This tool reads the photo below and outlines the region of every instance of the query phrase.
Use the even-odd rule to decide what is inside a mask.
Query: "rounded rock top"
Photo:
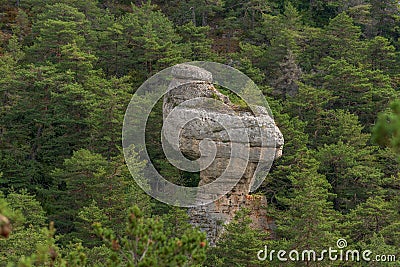
[[[176,65],[172,68],[171,73],[175,78],[180,79],[198,80],[199,81],[212,82],[212,73],[202,68],[195,66],[187,64],[179,64],[177,65]]]

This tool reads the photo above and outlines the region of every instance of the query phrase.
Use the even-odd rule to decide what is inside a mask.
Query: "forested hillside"
[[[390,0],[184,0],[123,1],[113,0],[0,0],[0,266],[284,266],[367,266],[362,262],[325,261],[315,262],[261,262],[256,253],[267,245],[275,250],[308,249],[321,250],[336,246],[336,239],[345,238],[350,249],[371,250],[375,254],[400,255],[400,105],[398,101],[400,85],[400,7],[398,1]],[[268,197],[267,211],[277,225],[272,236],[251,227],[244,210],[228,227],[214,248],[208,245],[204,234],[189,225],[186,210],[159,203],[143,192],[132,178],[124,161],[121,140],[123,117],[132,95],[145,80],[164,68],[188,61],[212,61],[230,65],[248,75],[262,90],[285,140],[283,156],[277,160],[257,193]],[[153,111],[147,132],[152,160],[164,177],[177,184],[192,185],[197,178],[168,165],[163,154],[153,148],[158,146],[162,117],[160,104]],[[140,177],[145,163],[136,158],[134,173]],[[387,262],[385,266],[399,266],[397,262]],[[375,262],[368,266],[381,266]]]

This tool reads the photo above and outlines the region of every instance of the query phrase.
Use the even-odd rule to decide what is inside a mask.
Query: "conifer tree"
[[[284,243],[287,249],[308,250],[312,249],[316,251],[333,245],[340,236],[340,234],[337,229],[338,220],[341,216],[333,208],[332,199],[333,195],[329,192],[331,187],[326,178],[317,172],[319,163],[309,155],[311,153],[306,153],[302,158],[297,160],[297,168],[291,172],[289,179],[291,180],[293,187],[293,192],[290,196],[278,198],[287,208],[286,212],[274,210],[271,206],[270,211],[276,219],[276,234],[280,242]],[[318,266],[316,262],[309,261],[305,264]],[[329,267],[329,262],[324,264]]]
[[[209,248],[208,259],[207,257],[206,266],[263,266],[265,264],[257,259],[257,253],[259,250],[264,248],[264,245],[268,238],[269,234],[258,229],[252,229],[251,225],[251,219],[248,217],[250,210],[240,210],[235,216],[234,220],[227,224],[215,247]]]
[[[104,228],[99,224],[94,225],[98,234],[104,239],[107,245],[114,251],[108,263],[109,266],[182,266],[190,266],[202,263],[205,259],[205,254],[207,246],[205,238],[205,234],[193,229],[189,229],[178,237],[172,238],[168,238],[164,230],[164,224],[162,220],[158,218],[146,218],[136,205],[130,211],[126,225],[126,233],[122,238],[118,238],[113,232],[106,228]]]
[[[54,170],[52,174],[54,181],[53,187],[45,193],[47,197],[46,206],[60,233],[69,234],[64,236],[64,240],[72,240],[77,238],[84,242],[93,242],[90,233],[84,231],[91,228],[86,226],[94,222],[101,216],[93,217],[87,217],[87,210],[91,205],[94,210],[98,210],[97,214],[104,214],[108,222],[116,233],[122,233],[121,223],[124,221],[126,208],[134,204],[140,205],[144,211],[149,211],[149,199],[133,180],[121,158],[113,158],[110,162],[100,155],[83,149],[76,151],[70,159],[66,159],[62,168]],[[132,161],[132,166],[136,166],[137,175],[141,175],[142,162],[137,162],[135,165]],[[83,222],[78,220],[79,211],[81,214],[81,219],[87,222],[85,227],[80,228]],[[85,240],[82,236],[89,237]],[[133,161],[137,159],[132,157]]]

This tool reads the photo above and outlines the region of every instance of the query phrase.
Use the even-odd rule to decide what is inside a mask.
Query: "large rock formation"
[[[189,211],[192,224],[198,226],[207,233],[208,239],[213,246],[224,224],[229,222],[240,208],[247,207],[251,210],[251,216],[255,227],[270,231],[272,222],[262,207],[267,204],[266,199],[261,196],[253,196],[249,194],[258,164],[264,164],[268,169],[273,160],[282,154],[283,142],[283,136],[268,113],[265,108],[259,106],[251,108],[258,111],[257,117],[247,108],[240,108],[232,103],[227,96],[220,93],[212,84],[212,74],[201,68],[185,64],[181,64],[174,67],[172,71],[174,78],[171,82],[169,91],[164,97],[163,110],[164,122],[178,104],[183,111],[174,121],[187,120],[179,135],[179,148],[183,155],[190,159],[200,159],[200,166],[204,151],[204,145],[202,150],[202,140],[212,140],[216,149],[213,162],[205,164],[201,172],[199,186],[213,182],[222,175],[227,167],[231,169],[231,178],[241,172],[239,181],[229,193],[210,204],[192,208]],[[220,101],[220,105],[207,104],[203,105],[196,105],[196,101],[189,101],[204,98]],[[232,154],[234,144],[248,148],[248,154],[236,153]],[[260,131],[269,131],[268,137],[272,140],[262,140],[263,136]],[[241,133],[235,137],[230,134],[230,130]],[[241,166],[246,166],[243,170],[235,170]],[[247,138],[239,138],[245,134]],[[190,120],[186,118],[199,118]],[[230,178],[229,172],[226,177]],[[187,101],[186,105],[181,104]]]

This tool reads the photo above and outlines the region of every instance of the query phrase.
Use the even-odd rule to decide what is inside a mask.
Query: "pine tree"
[[[329,24],[325,27],[325,45],[323,49],[326,51],[327,55],[335,59],[339,59],[343,58],[349,62],[354,63],[359,62],[361,55],[361,45],[360,41],[361,31],[360,27],[354,25],[353,21],[346,13],[342,13],[330,20]]]
[[[374,234],[370,239],[369,242],[361,242],[360,245],[361,246],[363,250],[368,250],[372,251],[374,255],[385,255],[381,257],[382,262],[375,262],[373,261],[368,265],[376,267],[384,265],[385,266],[393,266],[393,267],[397,266],[397,262],[392,259],[388,259],[389,255],[394,255],[397,259],[399,256],[398,247],[387,244],[383,236],[375,233]]]
[[[345,216],[346,221],[344,225],[345,229],[345,233],[351,237],[353,241],[357,242],[360,241],[366,241],[393,223],[397,223],[399,219],[399,215],[395,208],[398,207],[398,203],[396,207],[396,202],[391,201],[387,201],[380,195],[370,197],[367,201],[363,203],[358,206],[348,214]]]
[[[395,40],[400,35],[396,26],[399,20],[398,9],[399,11],[399,5],[398,1],[392,0],[385,0],[381,1],[377,0],[369,0],[371,7],[370,12],[372,21],[370,32],[371,36],[383,36]]]
[[[45,233],[41,231],[45,224],[46,216],[39,202],[35,198],[35,197],[26,193],[26,191],[22,191],[21,193],[10,193],[4,200],[8,205],[9,212],[5,214],[12,217],[10,217],[12,224],[12,231],[8,239],[0,239],[0,260],[5,263],[10,262],[17,262],[21,256],[32,254],[36,249],[37,244],[44,242],[47,238]]]
[[[46,203],[46,208],[49,210],[50,218],[54,220],[59,232],[65,234],[63,242],[77,238],[86,244],[93,242],[93,236],[86,230],[90,229],[89,225],[99,218],[105,218],[100,216],[87,216],[88,208],[92,206],[93,210],[97,210],[97,214],[104,214],[115,232],[119,234],[123,231],[121,225],[125,216],[126,208],[134,204],[138,205],[146,212],[150,211],[149,198],[137,185],[132,179],[131,175],[120,156],[113,158],[109,161],[99,154],[96,154],[84,149],[76,151],[70,159],[66,159],[62,168],[54,170],[52,174],[54,181],[53,187],[44,194],[49,198]],[[139,162],[135,156],[132,160],[131,172],[136,171],[137,176],[141,175],[144,162]],[[78,220],[79,213],[85,223]]]
[[[298,93],[292,97],[288,97],[284,107],[291,116],[298,118],[307,124],[304,130],[306,134],[308,134],[310,145],[315,148],[320,142],[320,140],[327,134],[331,121],[327,119],[331,113],[329,109],[329,102],[334,99],[331,92],[322,88],[317,88],[298,82]],[[313,123],[306,123],[312,121]]]
[[[335,17],[339,11],[339,7],[343,5],[342,1],[329,0],[329,1],[325,0],[305,1],[294,0],[290,2],[292,2],[301,12],[305,14],[305,19],[308,24],[315,26],[323,26],[327,24],[331,18]]]
[[[210,27],[206,26],[202,27],[197,27],[191,22],[183,25],[177,28],[177,32],[182,38],[181,43],[182,41],[182,47],[184,47],[188,50],[182,56],[189,61],[212,60],[215,56],[211,49],[212,41],[207,37],[210,31]]]
[[[224,231],[217,241],[216,247],[209,248],[208,257],[206,262],[206,266],[265,266],[262,262],[257,259],[257,253],[260,249],[264,248],[264,244],[268,238],[269,234],[257,229],[252,229],[251,225],[251,219],[248,217],[250,210],[240,210],[235,216],[234,220],[225,226]]]
[[[87,139],[87,148],[101,154],[108,159],[120,155],[121,141],[122,143],[121,131],[125,112],[131,97],[132,86],[128,76],[119,78],[113,77],[106,79],[101,73],[95,72],[91,72],[83,85],[88,94],[83,101],[88,111],[86,120],[90,133]]]
[[[132,6],[133,12],[123,16],[119,22],[124,27],[123,44],[128,50],[126,55],[120,61],[120,66],[127,70],[132,70],[132,74],[135,73],[136,77],[146,78],[150,75],[161,69],[180,62],[182,59],[177,43],[180,39],[179,35],[175,32],[172,22],[167,19],[160,11],[155,11],[156,7],[149,2],[147,2],[140,7]]]
[[[75,77],[75,82],[83,83],[85,78],[94,74],[90,72],[93,68],[93,63],[96,59],[96,57],[88,53],[86,53],[80,49],[75,41],[71,42],[61,47],[59,62],[57,65],[60,71],[71,72]]]
[[[6,146],[2,149],[4,169],[3,183],[16,189],[26,188],[31,191],[37,186],[40,188],[48,186],[50,182],[49,173],[51,169],[61,164],[63,159],[71,155],[73,149],[79,148],[83,143],[82,138],[85,132],[84,120],[85,110],[80,101],[85,93],[79,84],[74,83],[74,75],[70,73],[60,73],[54,65],[49,64],[48,66],[37,66],[31,65],[14,73],[16,81],[14,92],[18,92],[18,101],[14,101],[13,108],[3,115],[2,119],[3,125],[3,139]],[[11,166],[10,164],[15,164],[17,168]]]
[[[374,70],[381,70],[387,73],[391,73],[395,74],[399,67],[398,63],[396,62],[396,58],[395,47],[390,44],[389,40],[381,36],[377,36],[369,41],[366,48],[366,62],[367,66]]]
[[[178,237],[172,238],[168,238],[164,230],[164,224],[162,220],[158,218],[146,218],[136,205],[130,211],[126,228],[126,233],[122,238],[118,238],[113,232],[106,228],[104,228],[99,224],[94,225],[99,236],[103,238],[109,247],[113,250],[113,254],[108,262],[109,266],[184,266],[200,264],[205,260],[205,254],[207,246],[205,238],[205,234],[193,229],[189,229]]]
[[[288,178],[295,168],[299,159],[305,156],[307,152],[307,145],[309,141],[309,137],[305,132],[306,123],[298,119],[298,117],[292,116],[284,112],[288,109],[276,104],[270,100],[268,100],[269,104],[274,111],[275,121],[284,136],[285,140],[284,154],[280,159],[276,160],[262,185],[260,186],[260,190],[265,194],[270,203],[276,205],[279,209],[283,208],[284,204],[277,200],[283,197],[289,197],[293,193],[291,180]]]
[[[88,26],[88,22],[86,19],[84,14],[80,12],[75,8],[64,4],[59,3],[57,4],[47,6],[47,10],[38,16],[32,27],[32,31],[35,37],[34,43],[35,44],[28,49],[29,58],[31,62],[40,62],[49,61],[56,63],[60,61],[62,45],[63,46],[75,41],[78,47],[84,47],[85,43],[85,39],[84,37]]]
[[[331,103],[331,107],[338,109],[345,109],[358,116],[361,122],[368,130],[375,120],[376,113],[384,110],[391,99],[395,98],[397,94],[392,87],[390,83],[390,76],[383,74],[381,70],[374,71],[355,66],[343,59],[337,60],[327,57],[324,61],[324,66],[319,67],[324,74],[319,74],[323,82],[322,87],[330,91],[335,98]]]
[[[369,196],[373,195],[373,192],[379,190],[382,183],[383,174],[378,167],[374,165],[374,158],[370,147],[361,148],[352,146],[339,141],[336,144],[326,145],[320,148],[316,156],[321,163],[319,171],[324,174],[332,186],[334,192],[337,196],[334,201],[335,205],[335,209],[345,213],[360,203],[366,200]]]
[[[269,85],[274,86],[273,82],[281,77],[281,65],[289,61],[291,57],[296,58],[300,52],[301,49],[299,45],[304,37],[302,34],[303,26],[300,21],[302,17],[292,5],[289,4],[285,6],[284,14],[263,14],[260,25],[250,32],[254,33],[253,41],[249,41],[250,44],[256,42],[255,49],[263,49],[263,54],[255,57],[252,61],[255,67],[262,69],[266,75],[267,81],[272,81]],[[291,73],[298,73],[298,68],[292,65]],[[247,57],[247,51],[243,51],[245,54]]]
[[[329,192],[331,187],[326,178],[317,172],[319,163],[314,158],[310,157],[310,153],[306,153],[302,158],[297,161],[297,169],[292,171],[289,177],[293,186],[293,193],[288,197],[283,196],[278,199],[287,207],[287,211],[278,211],[271,207],[270,212],[276,219],[276,223],[277,227],[276,232],[277,238],[287,246],[286,249],[309,250],[311,249],[317,251],[327,247],[332,246],[340,235],[336,227],[340,215],[333,208],[331,200],[333,195]],[[310,266],[322,264],[329,266],[330,263],[318,263],[311,261],[304,263]]]
[[[124,62],[124,58],[128,55],[129,51],[128,47],[123,44],[123,34],[124,26],[118,21],[116,21],[115,15],[107,11],[102,17],[97,19],[97,27],[94,31],[95,39],[94,37],[95,42],[91,42],[90,45],[93,49],[98,59],[96,63],[96,67],[102,69],[106,76],[110,77],[114,76],[119,77],[127,73],[128,70],[121,66],[121,62]]]

